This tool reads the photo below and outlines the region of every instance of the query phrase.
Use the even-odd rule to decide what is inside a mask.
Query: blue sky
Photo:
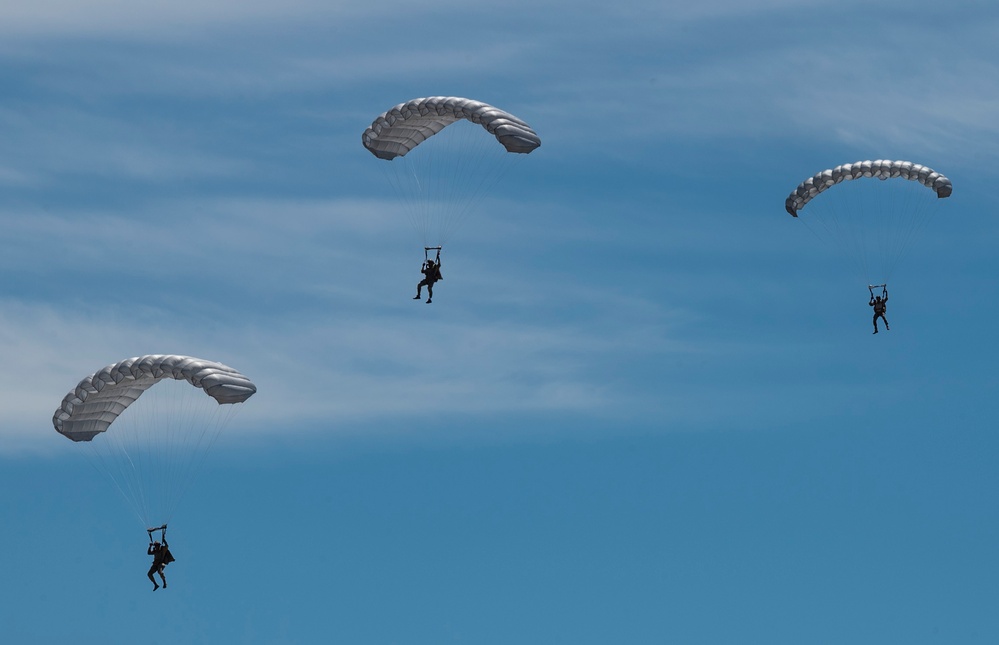
[[[994,166],[999,153],[999,10],[985,2],[883,4],[778,0],[759,2],[506,3],[156,2],[14,2],[0,6],[0,272],[0,392],[0,634],[8,642],[359,643],[992,643],[997,635],[996,401]],[[175,352],[221,361],[252,377],[259,389],[225,432],[171,526],[175,555],[168,592],[149,593],[144,533],[111,486],[50,425],[64,394],[88,373],[128,356]],[[359,135],[377,114],[406,99],[437,94],[476,97],[525,118],[544,142],[483,199],[445,250],[445,276],[430,307],[411,301],[423,250]],[[891,332],[871,336],[867,291],[834,251],[783,211],[784,197],[802,180],[825,167],[871,158],[911,159],[946,173],[955,189],[892,276]]]

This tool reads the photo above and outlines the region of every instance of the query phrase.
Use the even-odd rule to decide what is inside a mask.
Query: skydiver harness
[[[440,270],[440,257],[442,246],[437,246],[435,247],[424,247],[425,253],[425,260],[421,268],[421,272],[425,274],[428,281],[438,281],[443,279]],[[433,275],[427,275],[426,272],[430,261],[430,251],[435,249],[436,253],[434,260],[434,267],[435,269]]]
[[[166,523],[160,527],[147,528],[147,532],[149,536],[150,543],[154,542],[152,534],[157,531],[161,531],[161,542],[165,540],[165,534],[167,527]]]
[[[879,285],[869,285],[869,289],[871,296],[871,306],[873,306],[875,315],[883,315],[886,311],[886,304],[888,296],[886,285],[886,283]],[[882,287],[882,299],[879,304],[875,299],[873,289],[878,286]],[[878,309],[880,304],[880,310]]]
[[[153,545],[153,533],[156,531],[161,531],[161,536],[159,541],[161,544],[161,552],[157,554],[156,558],[159,563],[165,565],[175,561],[175,559],[170,551],[165,537],[166,533],[167,525],[165,524],[160,527],[147,528],[150,544]]]

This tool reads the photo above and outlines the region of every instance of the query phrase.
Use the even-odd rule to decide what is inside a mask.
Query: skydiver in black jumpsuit
[[[148,529],[150,541],[147,551],[147,555],[153,556],[153,561],[147,575],[154,585],[154,591],[160,587],[154,578],[154,574],[158,573],[162,582],[163,589],[167,587],[167,582],[164,574],[165,566],[174,561],[165,537],[165,526],[160,528],[161,532],[162,545],[159,541],[153,541],[152,536],[152,532],[157,529]]]
[[[413,298],[419,300],[421,296],[422,287],[427,286],[428,298],[426,301],[428,304],[432,302],[433,290],[433,286],[435,282],[442,279],[440,267],[439,253],[436,264],[432,259],[426,259],[421,268],[421,272],[425,278],[417,285],[417,295]]]
[[[886,330],[890,330],[885,314],[886,310],[886,306],[888,299],[888,294],[886,286],[883,286],[883,290],[882,295],[875,297],[872,290],[869,306],[873,307],[873,318],[874,334],[878,334],[878,318],[880,317],[884,322]]]

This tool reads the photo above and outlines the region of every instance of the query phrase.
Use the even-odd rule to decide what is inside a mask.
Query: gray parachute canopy
[[[362,143],[372,154],[381,159],[390,160],[405,155],[421,143],[439,132],[449,125],[463,119],[480,125],[491,134],[510,152],[527,154],[541,145],[540,138],[527,123],[513,115],[480,101],[457,97],[430,97],[414,99],[400,104],[378,116],[362,135]]]
[[[949,197],[952,193],[952,184],[948,178],[926,166],[906,161],[868,160],[838,166],[834,168],[825,170],[804,181],[787,197],[785,205],[787,212],[793,216],[818,194],[831,187],[842,182],[865,177],[882,179],[899,178],[915,181],[935,191],[939,199]]]
[[[174,355],[149,355],[127,359],[108,366],[84,379],[66,395],[52,418],[56,431],[75,441],[89,441],[98,434],[105,431],[129,405],[136,401],[145,391],[163,379],[184,380],[203,390],[220,404],[242,403],[256,392],[256,386],[246,377],[234,369],[223,364],[191,357]]]

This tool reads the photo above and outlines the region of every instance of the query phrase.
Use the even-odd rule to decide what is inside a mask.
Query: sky
[[[0,4],[0,390],[0,637],[5,642],[150,643],[769,643],[993,643],[999,637],[995,433],[997,241],[993,169],[999,156],[999,11],[992,2],[828,3],[806,0],[457,3],[427,2],[12,0]],[[223,432],[170,523],[169,589],[150,593],[145,531],[104,475],[52,428],[52,413],[80,379],[110,363],[145,354],[183,354],[221,362],[249,376],[258,388]],[[378,114],[412,97],[471,96],[530,122],[543,141],[484,195],[446,246],[432,305],[412,300],[424,246],[359,136]],[[890,331],[872,335],[868,291],[835,247],[783,211],[787,193],[816,171],[863,159],[905,159],[931,166],[955,185],[891,276]]]

